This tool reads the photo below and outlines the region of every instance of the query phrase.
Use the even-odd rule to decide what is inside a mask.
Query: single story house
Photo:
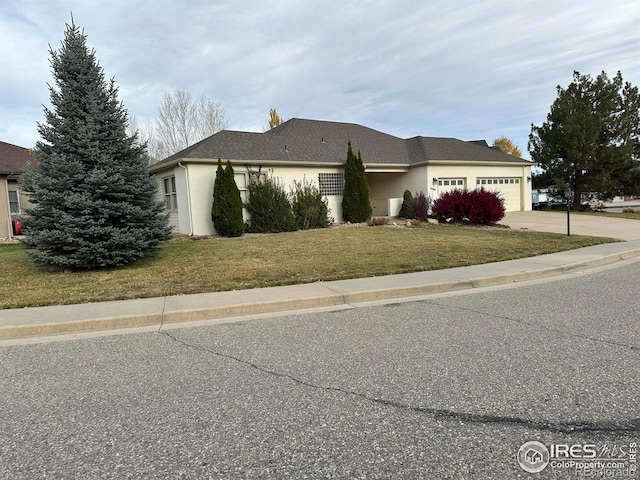
[[[532,162],[506,154],[482,141],[463,141],[452,138],[415,137],[404,139],[356,124],[293,118],[264,133],[223,130],[151,166],[149,171],[159,180],[159,194],[163,198],[175,232],[196,235],[210,235],[215,233],[211,217],[214,181],[218,158],[231,161],[241,195],[245,200],[249,175],[270,175],[283,183],[286,189],[296,180],[312,181],[328,199],[331,217],[337,222],[342,222],[341,203],[348,141],[355,152],[361,152],[367,180],[370,188],[370,199],[374,216],[395,216],[399,213],[405,189],[413,193],[422,191],[433,199],[452,189],[481,187],[501,193],[508,211],[531,210],[531,170]]]
[[[23,208],[30,207],[28,199],[20,189],[18,184],[20,176],[25,170],[28,165],[36,162],[35,158],[31,155],[28,149],[8,143],[0,141],[0,239],[9,239],[13,238],[13,219],[18,217],[22,212]]]

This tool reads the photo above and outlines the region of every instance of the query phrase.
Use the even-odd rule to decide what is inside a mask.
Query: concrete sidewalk
[[[640,240],[600,245],[535,257],[474,266],[380,277],[366,278],[247,290],[61,306],[0,310],[0,340],[28,337],[136,327],[155,327],[182,322],[217,319],[316,307],[343,305],[491,286],[552,276],[607,264],[640,255]]]

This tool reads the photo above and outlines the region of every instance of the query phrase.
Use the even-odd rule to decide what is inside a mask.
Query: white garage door
[[[492,191],[498,191],[504,200],[506,211],[521,211],[521,178],[477,178],[477,188],[483,187],[487,190]]]

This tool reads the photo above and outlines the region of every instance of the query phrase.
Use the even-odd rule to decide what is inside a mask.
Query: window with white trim
[[[438,186],[456,186],[463,187],[464,185],[464,179],[450,179],[444,180],[440,179],[439,181],[438,179]]]
[[[247,190],[248,192],[246,176],[244,173],[234,173],[234,180],[238,189],[240,193],[241,200],[246,203],[247,197]]]
[[[177,212],[178,209],[177,202],[176,185],[175,176],[163,178],[163,193],[164,199],[165,209],[170,212]]]
[[[8,192],[9,198],[10,214],[13,215],[19,215],[20,213],[20,208],[19,195],[17,190],[9,190]]]
[[[340,172],[341,173],[318,173],[318,181],[320,193],[324,196],[338,196],[343,195],[344,183],[344,173]]]

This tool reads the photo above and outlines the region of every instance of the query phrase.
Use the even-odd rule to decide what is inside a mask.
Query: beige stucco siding
[[[271,169],[268,169],[269,175],[277,179],[284,185],[285,191],[289,192],[295,181],[301,182],[306,181],[311,183],[319,188],[318,173],[344,173],[344,168],[330,166],[324,167],[279,167],[277,166]],[[329,211],[329,216],[336,222],[342,222],[342,195],[330,195],[325,197],[327,200]]]
[[[438,182],[433,179],[447,178],[464,179],[464,188],[475,189],[478,178],[520,178],[517,195],[509,191],[507,210],[531,210],[531,204],[531,172],[530,166],[506,165],[478,165],[468,166],[443,164],[415,165],[404,172],[399,169],[389,168],[387,172],[380,166],[367,170],[366,174],[370,189],[371,201],[374,215],[394,215],[398,212],[389,212],[390,208],[399,209],[397,199],[402,199],[405,189],[415,194],[421,191],[433,199],[437,198],[440,194]],[[211,217],[212,198],[217,163],[184,162],[155,174],[159,181],[169,175],[175,176],[178,211],[171,214],[171,220],[176,232],[195,235],[214,235],[215,231]],[[288,193],[295,181],[306,181],[318,186],[318,173],[332,174],[345,172],[343,167],[338,165],[312,165],[306,166],[274,165],[262,167],[261,173],[278,180]],[[328,195],[327,200],[330,211],[329,215],[336,222],[342,222],[342,195]],[[246,166],[235,164],[234,169],[236,180],[244,183],[248,180],[249,172]],[[251,170],[256,173],[259,169],[252,165]],[[160,184],[159,199],[163,198]],[[237,175],[245,175],[243,179]]]
[[[413,168],[407,172],[378,172],[366,171],[366,176],[370,192],[370,201],[374,216],[395,216],[397,212],[389,210],[391,199],[399,199],[400,205],[404,195],[404,191],[409,190],[413,195],[422,191],[428,195],[428,190],[426,178],[427,168],[423,166],[419,166]],[[396,209],[400,210],[396,201]]]
[[[214,235],[215,231],[211,217],[211,210],[213,199],[213,187],[217,165],[196,163],[186,163],[185,168],[175,167],[179,217],[179,232],[196,235]],[[287,167],[276,166],[262,169],[261,173],[265,174],[281,183],[288,193],[294,181],[306,181],[318,186],[318,173],[337,173],[342,172],[342,168],[328,167]],[[338,222],[342,222],[341,208],[342,196],[332,195],[326,197],[330,211],[328,215]],[[248,179],[248,170],[245,166],[234,165],[234,171],[235,175],[242,174]],[[190,199],[187,195],[187,190],[191,192]],[[253,168],[254,173],[258,168]]]

